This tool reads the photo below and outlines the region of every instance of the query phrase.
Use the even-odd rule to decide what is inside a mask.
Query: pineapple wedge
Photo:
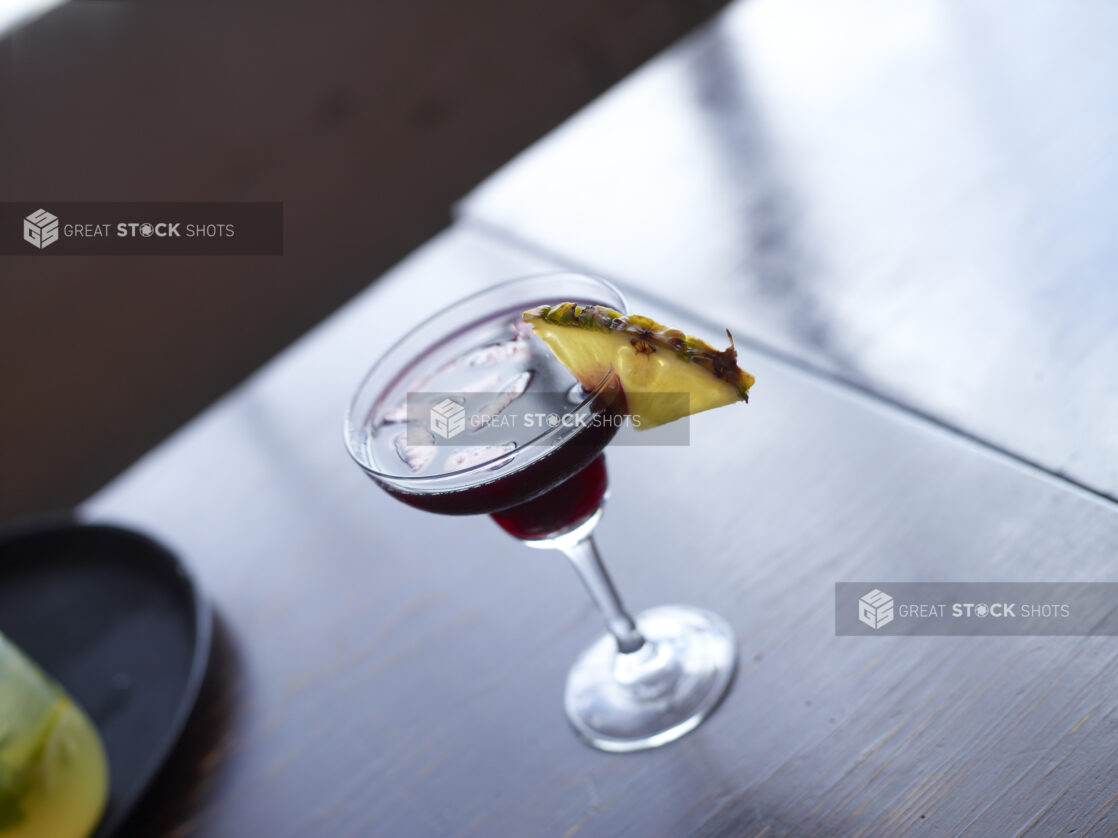
[[[738,366],[734,343],[721,352],[703,341],[641,316],[624,314],[608,307],[567,302],[552,306],[543,305],[524,312],[523,318],[586,389],[594,388],[612,368],[619,380],[634,427],[644,431],[688,415],[739,401],[748,401],[748,392],[755,378]]]

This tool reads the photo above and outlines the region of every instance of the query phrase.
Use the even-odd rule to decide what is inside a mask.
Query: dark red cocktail
[[[361,433],[362,453],[369,458],[368,474],[396,499],[426,511],[455,515],[490,514],[509,533],[521,539],[542,539],[572,529],[592,516],[601,504],[607,485],[603,451],[625,420],[620,393],[610,376],[591,393],[584,392],[567,371],[521,321],[522,308],[503,309],[465,325],[427,349],[397,374],[367,410]]]

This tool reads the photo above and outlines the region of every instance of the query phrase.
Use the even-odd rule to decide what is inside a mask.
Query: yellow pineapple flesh
[[[703,341],[639,315],[626,315],[608,307],[567,302],[552,306],[542,305],[525,312],[523,318],[587,390],[595,388],[612,370],[620,384],[635,429],[646,430],[685,416],[747,399],[755,378],[738,366],[734,344],[720,351]]]

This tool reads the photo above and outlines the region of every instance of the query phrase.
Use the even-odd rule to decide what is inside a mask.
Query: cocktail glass
[[[598,552],[592,534],[601,517],[608,487],[603,449],[618,431],[617,380],[609,373],[589,393],[578,386],[545,345],[522,327],[521,312],[540,304],[573,301],[626,310],[625,300],[613,285],[585,275],[564,272],[504,282],[452,304],[410,331],[367,373],[349,407],[344,433],[350,455],[373,480],[397,499],[424,510],[448,514],[487,514],[529,548],[557,550],[565,554],[604,618],[608,631],[578,657],[568,676],[564,705],[570,722],[589,744],[607,751],[622,752],[659,747],[696,728],[718,705],[734,676],[737,643],[726,621],[703,609],[678,605],[655,607],[632,617],[623,605]],[[465,457],[446,454],[454,448],[439,446],[402,406],[417,393],[460,389],[468,371],[479,373],[488,369],[488,381],[540,382],[533,407],[550,398],[549,424],[520,422],[507,445],[479,448]],[[516,390],[513,397],[502,410],[517,417]],[[417,433],[431,445],[413,445]]]

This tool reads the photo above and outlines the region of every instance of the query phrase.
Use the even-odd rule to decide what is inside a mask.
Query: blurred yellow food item
[[[98,733],[81,709],[49,678],[0,633],[0,838],[86,838],[97,827],[106,803],[108,787],[107,761]]]

